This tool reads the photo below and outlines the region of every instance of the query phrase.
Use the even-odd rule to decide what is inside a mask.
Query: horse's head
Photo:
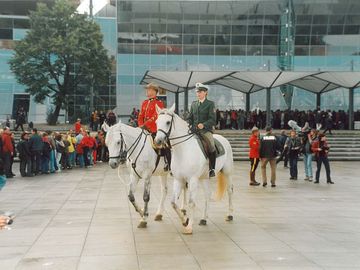
[[[106,137],[105,142],[108,148],[109,154],[109,163],[110,167],[114,169],[117,168],[119,164],[121,164],[125,163],[127,154],[126,151],[126,147],[121,128],[121,124],[119,121],[119,123],[110,127],[107,124],[103,125],[103,128],[106,133]]]
[[[175,113],[175,103],[171,108],[167,109],[160,109],[156,104],[156,109],[158,116],[157,121],[156,119],[157,129],[157,134],[154,140],[155,144],[160,146],[161,145],[165,143],[166,143],[169,138],[172,131],[174,121]]]

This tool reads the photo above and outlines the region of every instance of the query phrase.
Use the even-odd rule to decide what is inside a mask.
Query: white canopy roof
[[[156,83],[166,90],[173,92],[182,92],[186,90],[194,88],[196,82],[200,82],[204,84],[208,84],[221,85],[239,91],[246,93],[250,93],[258,91],[265,88],[272,88],[284,85],[292,85],[311,92],[317,93],[321,93],[333,90],[341,87],[348,88],[353,88],[360,87],[360,72],[330,71],[323,72],[299,71],[147,71],[140,83],[145,84],[152,82]]]

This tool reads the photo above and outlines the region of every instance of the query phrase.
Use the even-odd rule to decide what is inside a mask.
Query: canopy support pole
[[[250,112],[250,93],[245,93],[246,97],[245,110],[246,112]]]
[[[266,124],[267,126],[271,126],[271,88],[266,88]]]
[[[188,110],[188,88],[185,88],[184,95],[184,112],[187,112]]]
[[[179,94],[178,90],[175,94],[175,110],[176,114],[179,114]]]
[[[321,93],[316,93],[316,109],[319,110],[320,110],[321,106]]]
[[[349,130],[353,130],[354,128],[354,88],[349,88]]]

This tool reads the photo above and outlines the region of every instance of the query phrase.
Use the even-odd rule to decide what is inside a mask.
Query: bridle
[[[165,140],[169,145],[170,148],[177,145],[182,143],[185,142],[193,137],[196,133],[197,132],[193,132],[189,127],[188,133],[184,135],[170,138],[170,136],[173,126],[175,126],[174,118],[174,114],[172,113],[164,112],[160,112],[159,115],[168,115],[171,117],[170,126],[167,132],[162,129],[158,129],[157,131],[163,133],[165,136]],[[173,140],[180,139],[183,138],[187,138],[184,140],[171,145],[171,142]]]

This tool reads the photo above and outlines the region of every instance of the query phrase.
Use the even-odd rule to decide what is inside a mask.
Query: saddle
[[[195,137],[206,159],[207,158],[208,160],[209,154],[209,146],[207,142],[202,138],[200,138],[202,137],[198,135],[196,136]],[[215,138],[214,138],[216,153],[216,157],[219,157],[225,154],[225,150],[222,144]]]

